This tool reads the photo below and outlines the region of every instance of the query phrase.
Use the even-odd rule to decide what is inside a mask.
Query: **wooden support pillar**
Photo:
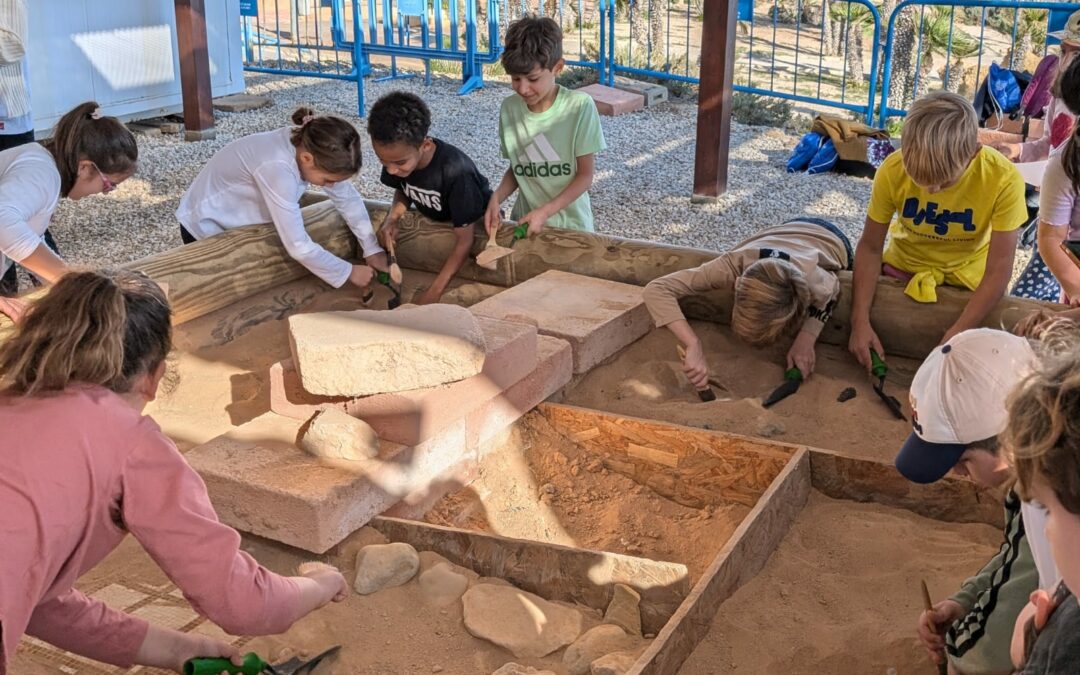
[[[699,96],[693,193],[692,202],[712,202],[726,191],[730,134],[733,76],[737,20],[737,0],[705,0],[703,16]]]
[[[185,140],[192,141],[211,139],[215,135],[205,13],[205,0],[175,0],[175,8],[185,130]]]

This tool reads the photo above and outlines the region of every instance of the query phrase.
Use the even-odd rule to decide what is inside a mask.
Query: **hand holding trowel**
[[[884,390],[885,378],[888,371],[888,367],[884,361],[875,350],[871,349],[870,354],[872,362],[871,372],[873,376],[877,378],[877,383],[873,385],[874,391],[894,416],[897,419],[906,421],[901,405],[895,397],[885,394]]]
[[[518,240],[523,239],[528,235],[528,225],[520,224],[513,229],[513,236],[509,247],[498,246],[494,235],[489,236],[487,245],[481,253],[477,255],[476,260],[477,265],[486,269],[493,270],[497,268],[497,261],[513,253],[513,246]]]

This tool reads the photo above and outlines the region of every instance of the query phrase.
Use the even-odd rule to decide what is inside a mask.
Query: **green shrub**
[[[734,92],[732,100],[732,119],[740,123],[753,126],[790,127],[793,121],[792,116],[793,108],[792,104],[784,100],[767,97],[741,92]]]

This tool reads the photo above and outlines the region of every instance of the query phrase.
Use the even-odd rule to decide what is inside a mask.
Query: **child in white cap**
[[[1009,649],[1016,618],[1040,583],[1040,570],[1048,587],[1057,581],[1042,525],[1042,513],[1022,501],[1010,487],[1015,475],[1007,456],[999,450],[998,437],[1008,425],[1007,400],[1011,392],[1036,365],[1037,357],[1028,340],[992,328],[963,331],[930,354],[917,372],[910,388],[910,401],[913,413],[913,431],[896,458],[897,469],[912,482],[932,483],[951,471],[989,489],[1010,485],[1005,501],[1004,540],[998,553],[961,586],[960,591],[921,614],[917,633],[935,663],[947,657],[952,670],[966,674],[1005,675],[1014,671]]]

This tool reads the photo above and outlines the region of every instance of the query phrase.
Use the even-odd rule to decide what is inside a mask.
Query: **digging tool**
[[[237,666],[228,659],[224,658],[196,658],[185,662],[183,671],[184,675],[218,675],[223,672],[232,675],[306,675],[312,672],[317,665],[325,659],[334,655],[342,648],[338,645],[331,648],[311,659],[304,661],[296,657],[275,665],[268,664],[253,652],[246,654],[242,666]]]
[[[784,374],[784,382],[771,393],[763,402],[763,407],[767,408],[773,405],[794,393],[798,390],[804,378],[801,370],[797,367],[793,367],[786,370]]]
[[[393,283],[392,277],[392,273],[378,271],[376,277],[378,282],[390,289],[394,296],[388,301],[388,309],[395,309],[402,304],[400,286]]]
[[[708,384],[705,388],[696,390],[701,402],[711,402],[716,400],[716,396]],[[685,349],[680,343],[677,347],[677,353],[681,361],[685,361],[686,355]]]
[[[925,580],[921,580],[921,588],[924,607],[926,611],[933,612],[933,604]],[[947,658],[940,663],[937,664],[939,675],[947,675],[948,669]],[[877,356],[873,353],[872,351],[872,356]]]
[[[526,238],[528,234],[528,230],[527,225],[517,225],[513,231],[513,236],[511,241],[509,247],[499,246],[496,242],[494,236],[489,237],[487,245],[484,249],[476,258],[477,265],[486,269],[493,270],[497,268],[497,261],[511,254],[514,245],[518,240]]]
[[[888,367],[882,358],[877,354],[875,350],[871,349],[870,353],[872,361],[872,367],[871,371],[874,377],[878,378],[878,382],[873,387],[874,391],[896,418],[900,420],[906,420],[899,402],[895,397],[885,394],[884,390],[885,378],[888,371]]]
[[[390,238],[387,243],[388,245],[388,254],[389,276],[392,281],[399,286],[402,284],[402,271],[396,260],[395,247],[395,242]]]

